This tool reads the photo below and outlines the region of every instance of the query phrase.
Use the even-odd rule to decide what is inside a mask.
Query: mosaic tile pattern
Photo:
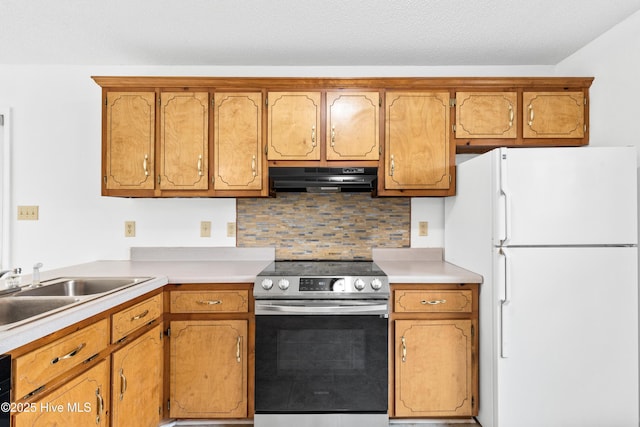
[[[373,198],[367,193],[278,193],[277,198],[238,198],[236,202],[237,208],[237,247],[259,247],[272,246],[276,248],[276,259],[331,259],[336,260],[371,259],[371,247],[401,248],[410,246],[410,198],[403,197],[393,198]]]

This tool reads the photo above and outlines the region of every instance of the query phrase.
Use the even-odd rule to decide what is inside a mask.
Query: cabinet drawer
[[[468,313],[472,312],[472,290],[398,290],[395,292],[394,305],[394,312],[457,312]]]
[[[136,329],[150,322],[161,315],[163,309],[162,304],[162,294],[157,295],[112,315],[112,342],[116,342],[124,337]]]
[[[171,292],[170,297],[171,313],[206,313],[229,312],[248,312],[249,295],[247,290],[221,290],[219,291],[175,291]]]
[[[66,371],[78,365],[107,347],[109,338],[108,321],[104,319],[100,321],[17,358],[15,363],[16,373],[16,381],[14,391],[15,400],[20,399]]]

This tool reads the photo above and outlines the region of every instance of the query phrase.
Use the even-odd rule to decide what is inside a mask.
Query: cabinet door
[[[268,147],[267,160],[320,160],[320,146],[317,142],[320,135],[320,120],[321,96],[320,92],[268,92],[269,103],[268,110]]]
[[[385,189],[393,190],[410,189],[446,189],[450,188],[449,109],[449,93],[404,92],[388,92],[386,98],[386,112]]]
[[[160,190],[200,190],[208,188],[208,129],[209,125],[208,92],[161,92],[160,130],[160,163],[159,167],[160,183]]]
[[[215,174],[214,189],[219,190],[262,190],[262,93],[258,92],[248,93],[215,93],[214,122],[214,160]]]
[[[106,189],[154,189],[155,104],[155,92],[108,92],[106,103],[106,129],[104,177]]]
[[[585,131],[585,103],[584,92],[523,92],[523,138],[583,138]]]
[[[461,416],[472,415],[473,384],[472,380],[473,334],[473,320],[396,320],[395,325],[395,349],[396,353],[395,368],[395,415],[399,417],[426,416]]]
[[[112,413],[112,426],[117,427],[127,426],[138,427],[146,426],[151,427],[157,426],[160,420],[162,381],[162,362],[163,350],[161,325],[157,326],[121,349],[112,354],[112,386],[111,391]]]
[[[455,138],[517,138],[517,92],[457,92],[456,97],[456,119]]]
[[[15,416],[14,427],[57,426],[108,426],[109,388],[109,363],[104,360],[89,370],[55,390],[42,399],[33,403],[34,412],[21,412]]]
[[[214,321],[171,321],[170,354],[170,417],[175,418],[247,418],[247,350],[248,322],[244,320],[216,320]]]
[[[327,92],[327,102],[326,156],[327,160],[379,160],[379,110],[380,96],[378,92]]]

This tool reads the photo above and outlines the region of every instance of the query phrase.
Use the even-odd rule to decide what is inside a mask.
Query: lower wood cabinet
[[[41,399],[24,406],[25,411],[14,416],[14,427],[55,426],[109,426],[109,363],[106,359]]]
[[[134,427],[154,427],[159,424],[162,404],[163,356],[162,326],[158,325],[112,354],[112,384],[111,391],[112,413],[112,426],[117,427],[129,426]]]
[[[390,370],[393,385],[390,389],[390,415],[394,417],[457,417],[478,415],[478,362],[477,358],[478,340],[477,326],[478,322],[478,285],[472,284],[410,284],[402,285],[393,285],[393,310],[391,316],[390,353],[393,366]]]
[[[247,367],[248,322],[244,320],[188,320],[184,321],[171,321],[170,326],[170,417],[175,418],[244,418],[248,416]]]

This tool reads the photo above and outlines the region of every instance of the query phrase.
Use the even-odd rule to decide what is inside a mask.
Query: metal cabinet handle
[[[135,316],[134,316],[130,319],[132,322],[138,320],[142,319],[143,318],[148,315],[149,311],[150,310],[145,310],[145,311]]]
[[[251,165],[251,169],[254,177],[257,175],[256,170],[256,157],[254,154],[252,157]]]
[[[127,386],[127,381],[126,377],[123,372],[123,369],[121,368],[119,373],[121,381],[120,391],[120,395],[119,398],[121,402],[123,399],[124,393],[126,392]]]
[[[79,346],[70,352],[64,355],[59,357],[55,357],[55,358],[51,360],[50,364],[54,365],[58,363],[59,361],[71,358],[77,355],[86,345],[86,343],[81,343]]]
[[[395,165],[395,161],[394,156],[395,155],[391,154],[390,159],[390,170],[389,175],[392,176],[394,175]]]
[[[425,305],[429,304],[430,305],[444,304],[448,301],[446,299],[442,299],[440,300],[432,300],[426,301],[428,300],[423,300],[422,299],[421,304]]]
[[[239,336],[237,337],[236,350],[236,359],[237,363],[240,363],[241,361],[241,336]]]
[[[312,127],[312,131],[311,136],[312,146],[315,147],[316,145],[316,128],[314,124]]]
[[[511,128],[513,126],[514,114],[513,106],[510,103],[509,106],[509,128]]]
[[[335,125],[332,126],[331,135],[331,146],[334,147],[335,145]]]
[[[96,424],[100,424],[101,418],[101,416],[104,411],[104,400],[100,392],[100,388],[96,388],[97,407]]]
[[[217,305],[222,304],[222,301],[220,300],[199,300],[201,301],[196,301],[197,304],[204,305]]]
[[[531,104],[528,106],[529,114],[529,118],[528,125],[531,126],[533,125],[534,117],[534,110],[532,105]]]
[[[145,176],[149,176],[148,165],[148,154],[145,154],[144,157],[143,164],[143,168],[145,175]]]
[[[402,349],[402,361],[403,363],[406,362],[407,350],[405,337],[403,336],[401,337]]]
[[[202,155],[199,155],[198,161],[197,164],[198,174],[199,176],[203,176],[202,163]]]

